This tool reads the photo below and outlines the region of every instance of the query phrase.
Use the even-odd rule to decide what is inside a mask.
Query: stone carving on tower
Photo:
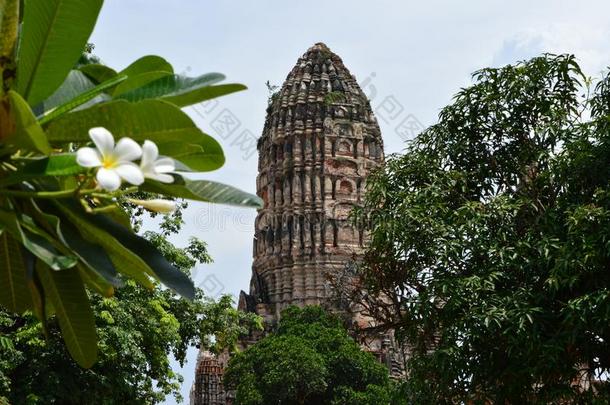
[[[329,272],[338,271],[364,252],[366,234],[348,221],[350,209],[363,198],[366,179],[371,170],[383,160],[383,146],[380,130],[367,98],[340,58],[320,42],[309,49],[297,62],[278,93],[271,98],[262,135],[258,143],[259,157],[257,193],[264,201],[264,206],[258,213],[255,224],[253,271],[249,294],[242,292],[239,305],[241,309],[256,312],[272,325],[278,318],[281,310],[291,305],[325,304],[328,298],[327,277]]]
[[[348,218],[349,212],[364,197],[367,175],[384,160],[382,136],[368,100],[354,77],[344,65],[340,57],[330,51],[326,45],[319,43],[308,49],[288,75],[280,90],[271,97],[262,134],[258,142],[259,161],[256,188],[264,203],[255,220],[252,274],[249,293],[240,292],[239,309],[261,314],[270,328],[278,321],[281,311],[289,305],[329,305],[331,294],[327,282],[329,274],[341,272],[363,254],[368,239],[365,231],[352,225]],[[387,349],[387,337],[374,340],[371,350],[380,353]],[[213,381],[215,378],[201,375],[199,381]],[[255,342],[259,336],[251,336],[245,345]],[[195,387],[194,391],[201,393],[202,387]],[[200,405],[213,402],[195,402]],[[389,365],[389,360],[379,357]]]

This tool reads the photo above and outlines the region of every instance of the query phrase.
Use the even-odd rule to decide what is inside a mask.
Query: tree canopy
[[[182,299],[169,290],[158,285],[151,291],[129,280],[110,299],[94,294],[90,295],[100,347],[99,358],[95,365],[89,369],[80,368],[71,358],[63,342],[55,316],[48,320],[46,337],[41,324],[33,315],[19,316],[0,310],[0,332],[7,341],[0,357],[0,395],[9,399],[10,403],[51,404],[113,404],[119,402],[127,404],[160,403],[170,394],[179,399],[182,376],[172,370],[170,360],[172,356],[183,365],[189,347],[205,347],[213,350],[232,349],[239,336],[258,326],[258,318],[253,314],[246,314],[235,310],[231,296],[225,296],[215,302],[205,297],[202,289],[196,289],[196,297],[193,301]],[[177,248],[162,234],[148,231],[143,234],[175,266],[187,273],[198,263],[210,263],[205,243],[193,237],[186,248]],[[162,224],[162,229],[180,228],[180,214],[166,217]],[[133,221],[140,221],[137,213]]]
[[[218,141],[200,130],[181,108],[246,89],[244,85],[233,83],[217,84],[225,78],[222,74],[212,73],[191,77],[175,74],[171,64],[157,55],[145,55],[119,71],[82,55],[100,12],[104,0],[64,0],[60,1],[2,0],[0,6],[0,195],[0,305],[18,315],[31,312],[44,324],[50,315],[54,315],[71,356],[84,368],[92,367],[98,356],[96,320],[88,298],[91,290],[108,299],[126,278],[152,290],[158,281],[186,298],[195,299],[196,293],[192,280],[169,261],[131,226],[125,207],[129,201],[151,211],[171,211],[174,207],[173,198],[256,207],[262,206],[259,198],[226,185],[204,180],[189,180],[183,172],[203,172],[217,169],[224,164],[224,154]],[[143,193],[151,193],[163,198],[135,199]]]
[[[235,355],[229,362],[224,379],[226,388],[236,390],[236,405],[275,404],[332,404],[379,405],[391,403],[392,388],[386,368],[376,360],[372,354],[363,351],[359,345],[351,338],[339,318],[328,314],[321,308],[316,306],[309,306],[304,308],[290,307],[283,311],[277,329],[272,333],[244,351]]]
[[[442,110],[436,123],[407,144],[404,155],[389,157],[386,166],[370,178],[364,207],[355,212],[354,219],[371,227],[371,244],[360,270],[359,287],[365,286],[370,295],[353,294],[383,326],[396,329],[397,337],[409,352],[407,390],[413,403],[549,403],[597,400],[606,403],[610,397],[606,375],[610,367],[610,109],[610,76],[595,84],[582,73],[573,55],[545,55],[513,65],[474,72],[474,84],[461,90],[450,105]]]

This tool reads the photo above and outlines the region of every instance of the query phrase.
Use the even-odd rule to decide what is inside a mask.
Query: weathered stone
[[[255,219],[254,256],[249,294],[241,291],[239,309],[261,314],[269,328],[279,320],[280,312],[289,305],[329,305],[331,293],[327,285],[328,275],[342,270],[365,252],[366,233],[352,225],[348,219],[349,210],[362,199],[365,180],[371,170],[383,161],[383,143],[379,127],[366,96],[338,56],[330,51],[326,45],[319,43],[309,49],[299,60],[286,79],[278,94],[272,97],[262,135],[258,142],[259,161],[257,183],[257,193],[265,203]],[[369,348],[381,355],[388,353],[381,338],[370,342]],[[355,316],[354,323],[367,322],[361,317]],[[250,336],[250,343],[255,342],[258,336]]]

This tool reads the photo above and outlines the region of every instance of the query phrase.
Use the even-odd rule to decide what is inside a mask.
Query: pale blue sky
[[[501,1],[497,0],[457,1],[369,1],[353,0],[333,1],[311,0],[306,2],[286,1],[106,0],[92,39],[96,46],[95,53],[111,66],[120,69],[139,57],[148,54],[158,54],[169,60],[177,71],[194,75],[214,71],[225,73],[229,80],[246,84],[250,90],[219,99],[219,104],[186,109],[201,127],[219,140],[225,149],[227,164],[219,171],[202,176],[255,192],[257,155],[241,149],[236,143],[244,130],[259,137],[264,121],[267,96],[266,81],[280,85],[301,54],[315,42],[325,42],[344,62],[361,83],[377,111],[387,153],[400,152],[404,139],[395,130],[402,122],[429,125],[435,121],[438,112],[458,89],[470,83],[470,72],[482,67],[503,65],[544,52],[568,52],[576,54],[587,73],[596,77],[610,62],[610,4],[606,1]],[[185,214],[187,225],[174,242],[180,244],[193,234],[206,240],[216,263],[196,269],[195,281],[214,294],[221,292],[236,294],[249,286],[254,211],[193,203]],[[213,124],[215,117],[228,112],[241,123],[232,134],[217,133]],[[189,353],[189,363],[182,371],[185,381],[183,392],[186,403],[192,381],[195,350]],[[176,403],[171,397],[168,404]]]

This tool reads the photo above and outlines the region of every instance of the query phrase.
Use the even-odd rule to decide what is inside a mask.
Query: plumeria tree
[[[131,202],[153,211],[170,212],[175,198],[257,207],[261,205],[258,198],[228,186],[203,180],[189,180],[183,173],[216,170],[224,164],[224,155],[218,142],[201,131],[181,108],[186,106],[245,89],[241,84],[219,84],[225,77],[217,72],[195,77],[178,76],[167,61],[157,56],[144,56],[119,72],[101,63],[77,64],[102,7],[103,0],[0,0],[0,304],[14,313],[32,312],[43,322],[55,314],[70,354],[82,367],[90,367],[97,358],[96,332],[93,313],[89,304],[88,290],[109,298],[126,278],[150,288],[157,279],[184,297],[193,298],[196,290],[188,276],[171,265],[151,243],[134,232],[125,208]]]

